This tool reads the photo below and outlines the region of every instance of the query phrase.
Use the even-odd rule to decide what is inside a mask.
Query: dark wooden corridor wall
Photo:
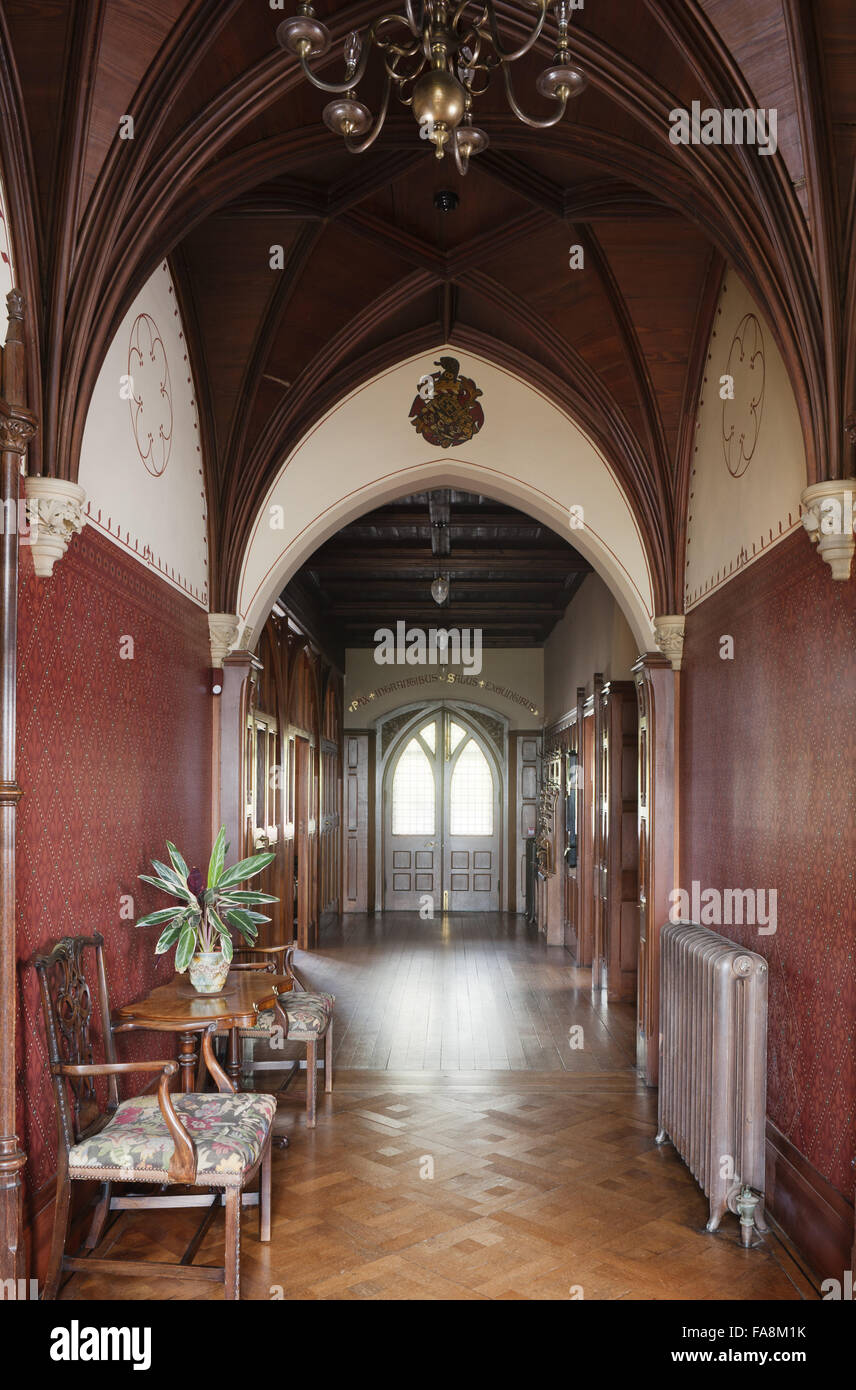
[[[637,700],[633,682],[604,682],[599,672],[592,679],[592,694],[579,687],[576,707],[546,731],[544,765],[559,785],[553,829],[553,859],[556,881],[542,899],[550,914],[561,915],[561,937],[578,967],[591,967],[593,987],[605,987],[608,1000],[631,1002],[636,998],[639,933],[639,906]],[[568,795],[576,802],[577,864],[572,868],[566,860]],[[577,755],[575,786],[568,782],[568,753]],[[556,940],[559,923],[538,922]]]
[[[286,619],[270,616],[257,649],[261,667],[255,683],[246,734],[244,854],[270,847],[277,857],[259,881],[264,889],[281,900],[271,908],[272,921],[260,933],[259,942],[281,943],[295,937],[303,950],[316,944],[323,914],[341,910],[341,833],[343,686],[341,674],[310,646],[308,639],[290,628]]]

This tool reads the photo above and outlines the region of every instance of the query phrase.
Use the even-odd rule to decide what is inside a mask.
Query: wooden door
[[[659,934],[669,915],[669,895],[675,886],[675,722],[676,676],[667,657],[648,653],[633,668],[638,700],[638,764],[639,934],[637,1028],[637,1063],[647,1084],[656,1085],[658,1076],[659,1002]]]
[[[603,691],[603,741],[604,745],[603,796],[605,831],[603,845],[603,938],[605,981],[608,1001],[627,1002],[635,1000],[637,991],[637,962],[639,938],[638,850],[637,803],[638,798],[637,703],[635,687],[631,682],[611,682]]]
[[[384,908],[405,911],[498,911],[500,900],[501,787],[495,766],[480,736],[452,712],[438,709],[418,722],[403,736],[386,772],[383,814],[383,854]]]
[[[604,943],[605,860],[607,851],[608,822],[604,807],[604,769],[608,754],[608,740],[604,747],[602,694],[603,682],[601,673],[596,673],[593,682],[593,794],[592,817],[592,876],[590,885],[592,909],[592,987],[596,989],[604,986],[605,949]]]
[[[442,906],[443,728],[442,714],[438,711],[419,723],[402,741],[395,753],[387,775],[387,788],[384,804],[383,866],[384,874],[384,908],[392,910],[417,911],[428,906],[432,917]]]
[[[451,911],[498,911],[500,898],[500,790],[491,759],[479,737],[447,712],[444,721],[445,755],[443,765],[444,802],[443,869],[444,907]]]
[[[301,949],[310,949],[312,934],[312,893],[311,888],[312,870],[310,854],[310,823],[312,788],[311,748],[308,738],[297,736],[294,740],[294,850],[295,910],[298,944]]]

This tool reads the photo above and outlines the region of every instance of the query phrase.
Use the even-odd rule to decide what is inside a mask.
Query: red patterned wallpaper
[[[755,927],[716,927],[769,960],[768,1114],[773,1122],[832,1185],[851,1199],[855,1182],[850,1164],[856,1148],[856,717],[856,580],[836,583],[800,531],[688,614],[681,691],[682,706],[681,885],[689,892],[694,878],[704,887],[777,889],[777,933],[760,937]],[[720,659],[720,638],[734,637],[734,660]]]
[[[152,951],[158,928],[137,930],[120,916],[120,896],[132,894],[136,916],[152,909],[159,894],[137,880],[153,855],[164,859],[166,838],[173,839],[192,863],[202,863],[209,847],[211,711],[207,672],[210,663],[206,613],[88,527],[72,544],[50,580],[37,580],[24,547],[19,608],[18,779],[24,793],[19,809],[17,869],[19,988],[20,1007],[18,1040],[19,1134],[29,1158],[26,1179],[29,1192],[41,1187],[55,1170],[56,1122],[46,1063],[46,1046],[35,971],[24,964],[34,952],[60,936],[99,930],[104,935],[111,1004],[117,1007],[172,973],[172,953],[156,965]],[[118,1040],[120,1060],[175,1054],[175,1040],[168,1035],[143,1035]],[[133,659],[122,659],[126,640],[133,637]]]

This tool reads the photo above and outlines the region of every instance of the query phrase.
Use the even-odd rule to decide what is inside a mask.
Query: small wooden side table
[[[276,995],[292,989],[292,978],[263,971],[231,970],[221,993],[214,995],[199,994],[185,976],[177,975],[168,983],[157,987],[141,1000],[129,1003],[113,1012],[113,1033],[137,1031],[173,1032],[179,1035],[180,1043],[179,1061],[182,1093],[194,1091],[198,1056],[195,1037],[213,1023],[229,1034],[227,1072],[237,1091],[240,1077],[239,1029],[254,1027],[258,1011],[274,1008]]]

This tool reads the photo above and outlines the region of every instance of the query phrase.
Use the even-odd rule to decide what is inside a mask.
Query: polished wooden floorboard
[[[496,913],[450,914],[426,922],[409,913],[347,915],[323,931],[319,949],[295,960],[310,984],[337,994],[334,1065],[344,1069],[599,1071],[634,1065],[635,1007],[607,1004],[604,996],[591,994],[591,972],[574,969],[564,948],[546,946],[543,937],[520,916]],[[583,1029],[572,1037],[571,1028]]]
[[[586,974],[572,970],[563,951],[546,947],[519,919],[497,917],[415,925],[413,919],[347,919],[299,962],[309,983],[337,993],[338,1068],[333,1095],[319,1094],[318,1129],[306,1130],[301,1081],[282,1098],[291,1147],[274,1155],[272,1242],[259,1243],[255,1210],[246,1212],[242,1245],[242,1297],[259,1300],[624,1300],[794,1300],[816,1296],[783,1245],[772,1235],[747,1252],[740,1245],[737,1221],[729,1215],[716,1235],[704,1232],[708,1204],[673,1148],[655,1146],[656,1094],[643,1086],[632,1065],[633,1009],[593,1000]],[[131,1214],[113,1254],[178,1260],[195,1226],[195,1213]],[[221,1299],[220,1286],[75,1274],[62,1291],[62,1299],[125,1298]],[[198,1263],[220,1263],[223,1218],[218,1216],[197,1257]],[[567,1030],[582,1025],[584,1047],[571,1049]],[[261,1073],[258,1083],[274,1088],[275,1074]]]

